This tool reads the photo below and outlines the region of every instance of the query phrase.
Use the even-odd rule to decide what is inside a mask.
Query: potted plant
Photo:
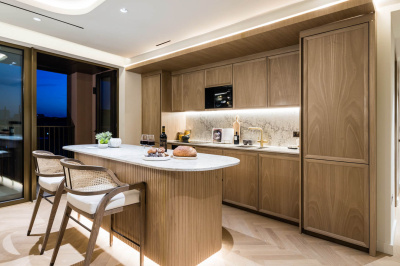
[[[103,132],[98,134],[95,136],[98,141],[98,147],[101,148],[107,148],[108,146],[109,140],[111,139],[112,135],[113,134],[108,131],[107,132]]]

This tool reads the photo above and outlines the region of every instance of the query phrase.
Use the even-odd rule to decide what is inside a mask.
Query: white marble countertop
[[[235,149],[240,150],[257,152],[276,153],[299,155],[299,149],[290,149],[286,147],[274,146],[265,146],[264,148],[260,148],[259,145],[255,145],[246,147],[240,147],[240,145],[228,144],[217,144],[209,142],[198,142],[196,141],[187,143],[176,141],[178,140],[171,140],[166,143],[170,144],[181,145],[179,144],[185,145],[198,146],[215,148],[228,149]]]
[[[241,160],[231,157],[198,153],[197,160],[184,160],[171,158],[170,160],[164,161],[147,161],[143,160],[144,152],[144,148],[141,146],[123,144],[120,148],[111,148],[101,149],[97,147],[97,144],[88,144],[86,145],[76,145],[64,146],[63,149],[74,152],[98,157],[141,166],[156,169],[168,171],[206,171],[220,169],[233,166],[239,164]],[[170,150],[167,153],[172,154]]]

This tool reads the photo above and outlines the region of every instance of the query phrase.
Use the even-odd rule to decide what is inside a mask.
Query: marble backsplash
[[[224,111],[191,112],[186,114],[186,128],[192,130],[191,140],[202,141],[212,141],[212,128],[232,128],[236,115],[238,115],[241,128],[240,139],[240,143],[244,139],[250,139],[254,141],[258,140],[260,135],[260,131],[249,130],[248,127],[261,127],[264,131],[264,138],[270,142],[266,145],[277,146],[281,146],[296,145],[296,138],[293,138],[293,131],[299,131],[299,108],[275,108],[275,109]]]

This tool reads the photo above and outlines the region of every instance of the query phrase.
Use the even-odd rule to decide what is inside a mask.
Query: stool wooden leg
[[[84,266],[89,266],[91,261],[91,259],[95,246],[99,231],[104,213],[104,210],[101,210],[96,213],[94,218],[90,236],[85,257]]]
[[[111,214],[110,221],[111,219],[110,224],[110,230],[109,228],[110,236],[110,247],[114,246],[113,245],[113,226],[114,218],[114,214]]]
[[[52,227],[59,204],[64,188],[64,184],[62,183],[61,183],[57,190],[57,191],[55,195],[53,204],[50,215],[46,231],[43,242],[42,247],[40,254],[42,255],[44,252],[50,235]]]
[[[54,265],[59,249],[62,242],[63,237],[68,223],[69,217],[71,213],[72,209],[67,205],[65,211],[62,223],[61,224],[58,237],[54,251],[51,259],[50,266]]]
[[[29,236],[31,232],[36,216],[42,199],[43,197],[44,192],[42,188],[40,188],[39,191],[38,195],[33,212],[30,223],[27,233],[27,236]]]
[[[143,266],[144,264],[144,251],[145,241],[146,221],[146,191],[145,189],[141,191],[141,199],[140,206],[141,210],[140,221],[140,266]]]

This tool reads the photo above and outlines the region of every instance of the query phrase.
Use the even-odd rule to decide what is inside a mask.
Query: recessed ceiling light
[[[125,13],[129,12],[128,11],[126,8],[122,8],[121,7],[120,12]]]
[[[8,58],[7,57],[5,54],[1,53],[0,54],[0,61],[2,61]]]
[[[33,20],[40,22],[42,20],[40,18],[36,17],[34,17]]]

